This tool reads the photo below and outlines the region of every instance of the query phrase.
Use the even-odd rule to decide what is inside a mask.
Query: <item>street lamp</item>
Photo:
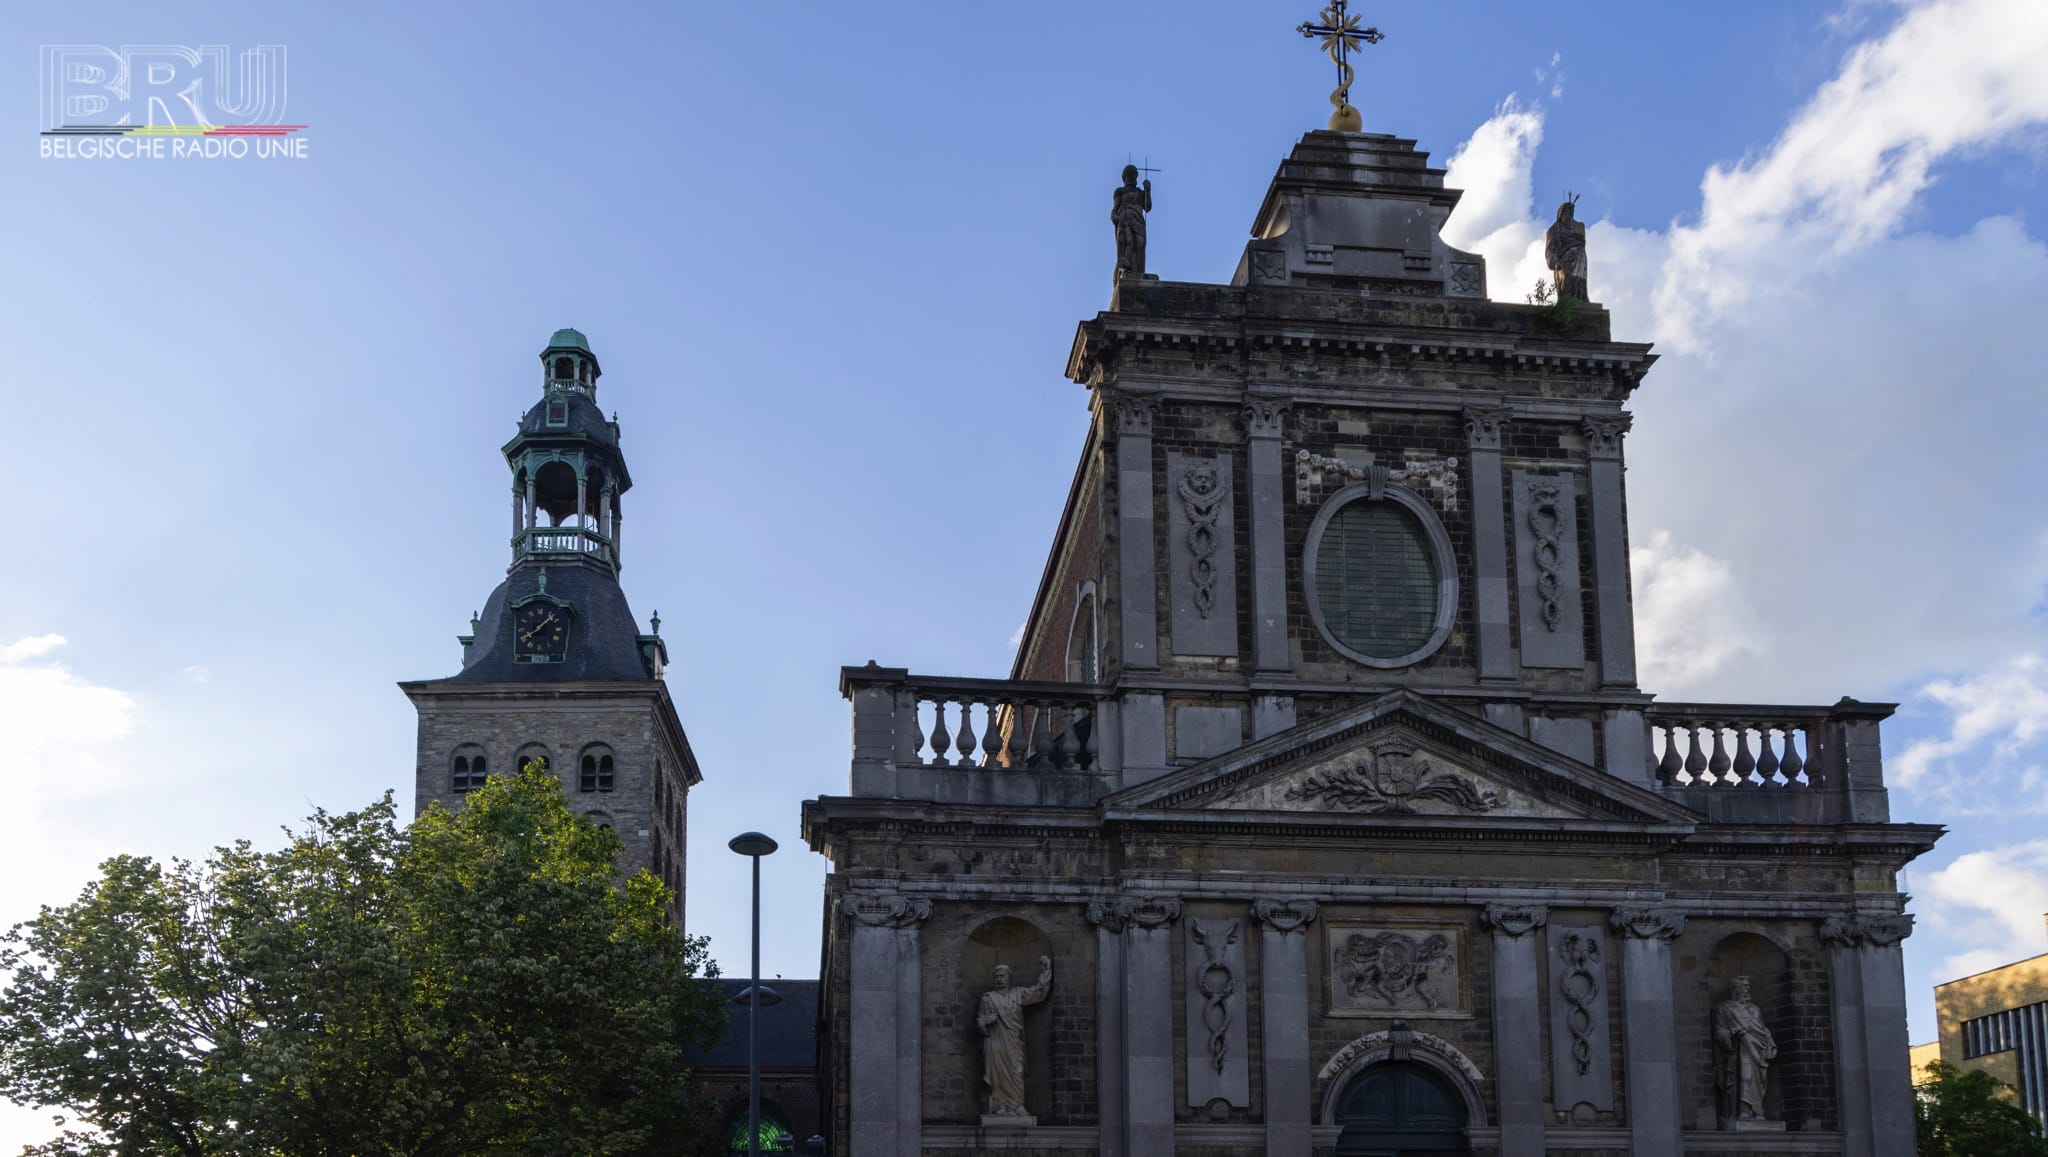
[[[757,832],[747,832],[733,838],[728,845],[731,850],[752,860],[752,968],[750,986],[742,995],[748,1008],[749,1110],[748,1157],[759,1157],[760,1106],[757,1007],[775,1003],[780,997],[760,985],[760,859],[776,851],[778,846],[772,838]]]

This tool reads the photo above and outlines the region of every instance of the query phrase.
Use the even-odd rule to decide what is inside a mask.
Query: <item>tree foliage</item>
[[[457,812],[433,807],[401,831],[390,796],[356,813],[317,812],[279,851],[259,852],[243,841],[198,864],[116,856],[73,904],[49,909],[0,938],[0,968],[12,975],[0,998],[0,1096],[61,1111],[77,1124],[34,1157],[138,1157],[143,1154],[244,1155],[673,1154],[693,1142],[708,1115],[683,1066],[683,1049],[717,1034],[724,1014],[707,973],[706,945],[663,922],[669,891],[645,870],[619,881],[617,835],[572,814],[553,774],[538,766],[492,779]]]
[[[2043,1139],[2042,1125],[2011,1097],[2011,1087],[1982,1071],[1964,1070],[1938,1061],[1926,1066],[1932,1080],[1918,1088],[1915,1106],[1918,1157],[2048,1157],[2048,1140]]]

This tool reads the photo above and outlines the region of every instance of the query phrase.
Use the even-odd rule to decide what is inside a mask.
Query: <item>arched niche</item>
[[[1011,968],[1011,987],[1024,988],[1037,982],[1041,956],[1055,956],[1051,939],[1033,923],[1017,917],[1005,916],[987,920],[969,932],[964,956],[967,972],[968,1007],[964,1027],[970,1038],[967,1054],[972,1058],[971,1085],[976,1117],[986,1110],[987,1089],[983,1077],[982,1034],[977,1022],[981,995],[995,987],[995,967],[1000,964]],[[1052,1067],[1061,1060],[1052,1054],[1051,995],[1046,1000],[1024,1009],[1025,1067],[1025,1109],[1044,1124],[1052,1110]],[[1055,990],[1061,982],[1059,971],[1065,962],[1054,958]]]
[[[1707,989],[1705,1004],[1710,1016],[1702,1037],[1708,1042],[1707,1073],[1717,1117],[1723,1109],[1719,1084],[1720,1053],[1712,1038],[1712,1010],[1729,998],[1731,985],[1737,977],[1748,977],[1751,995],[1778,1046],[1778,1054],[1771,1063],[1765,1089],[1764,1110],[1768,1119],[1785,1121],[1784,1075],[1789,1065],[1801,1057],[1802,1045],[1795,1032],[1799,1016],[1790,956],[1779,944],[1757,931],[1738,931],[1721,938],[1707,956],[1704,981]]]

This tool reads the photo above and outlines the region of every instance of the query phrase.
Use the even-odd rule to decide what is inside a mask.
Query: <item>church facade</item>
[[[1411,140],[1352,131],[1309,132],[1280,165],[1228,284],[1165,281],[1144,274],[1142,198],[1129,178],[1116,199],[1119,269],[1109,309],[1080,324],[1067,368],[1094,417],[1010,678],[931,677],[871,663],[842,672],[853,721],[849,788],[806,803],[805,838],[832,862],[825,900],[821,1072],[831,1151],[858,1157],[934,1157],[995,1152],[1162,1154],[1828,1154],[1903,1157],[1913,1151],[1901,939],[1911,930],[1896,872],[1935,842],[1939,828],[1890,822],[1878,736],[1888,705],[1675,704],[1638,686],[1626,532],[1626,403],[1655,360],[1647,346],[1613,339],[1607,312],[1586,297],[1584,233],[1563,211],[1551,242],[1562,295],[1546,305],[1489,301],[1485,263],[1439,236],[1459,197]]]

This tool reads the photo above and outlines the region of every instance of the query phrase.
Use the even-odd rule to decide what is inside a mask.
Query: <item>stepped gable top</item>
[[[1444,185],[1445,170],[1429,167],[1427,153],[1416,150],[1414,140],[1379,134],[1324,131],[1306,133],[1279,167],[1253,223],[1251,237],[1232,283],[1236,285],[1281,285],[1361,289],[1410,296],[1487,297],[1484,258],[1449,247],[1439,234],[1462,194]]]
[[[1438,827],[1459,823],[1553,824],[1583,821],[1689,830],[1704,817],[1652,791],[1614,777],[1484,720],[1402,688],[1105,797],[1102,806],[1107,814],[1206,811],[1311,813],[1324,822],[1347,815],[1371,823],[1412,822]]]

